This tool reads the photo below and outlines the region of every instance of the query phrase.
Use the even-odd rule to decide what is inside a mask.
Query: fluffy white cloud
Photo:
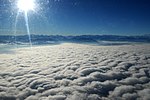
[[[14,50],[15,54],[0,54],[0,99],[5,100],[53,100],[98,100],[102,99],[106,100],[113,99],[124,99],[131,100],[135,99],[140,100],[150,100],[150,67],[150,44],[133,45],[113,46],[96,46],[76,44],[62,44],[60,45],[51,46],[33,47],[32,50],[29,48],[22,48]]]

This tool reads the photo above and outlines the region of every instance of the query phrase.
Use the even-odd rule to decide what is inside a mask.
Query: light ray
[[[24,14],[25,14],[25,20],[27,32],[29,38],[29,42],[31,48],[32,46],[32,44],[30,31],[28,20],[28,16],[26,11]]]
[[[17,42],[16,38],[17,32],[17,26],[19,14],[19,11],[18,11],[16,16],[15,23],[14,35],[14,39],[15,45],[17,48],[17,43],[15,42]]]
[[[24,14],[25,22],[26,26],[25,24],[27,32],[27,33],[29,40],[30,47],[32,47],[31,35],[30,30],[28,16],[28,12],[32,10],[33,12],[35,8],[35,0],[18,0],[17,4],[18,10],[19,8],[18,13],[21,12],[25,13]],[[17,19],[16,17],[15,29],[16,28],[17,22],[18,17]],[[17,14],[17,18],[19,15],[20,14]],[[16,35],[16,32],[15,33]]]

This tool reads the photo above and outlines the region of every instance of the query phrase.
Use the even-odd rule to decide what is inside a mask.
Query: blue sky
[[[47,34],[52,35],[50,34],[57,35],[84,35],[88,34],[92,35],[97,34],[102,35],[100,34],[121,35],[135,35],[150,34],[150,0],[36,0],[37,8],[34,12],[30,11],[28,14],[29,19],[29,23],[31,34]],[[17,11],[16,2],[15,0],[1,0],[0,5],[0,34],[12,34],[12,36],[15,29],[15,26],[14,28]],[[23,14],[20,14],[18,18],[17,28],[17,34],[26,34],[26,31],[24,18]]]

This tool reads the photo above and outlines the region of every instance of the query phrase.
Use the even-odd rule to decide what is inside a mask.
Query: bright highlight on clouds
[[[18,1],[17,5],[20,10],[27,12],[31,10],[34,10],[35,6],[35,0],[18,0]]]

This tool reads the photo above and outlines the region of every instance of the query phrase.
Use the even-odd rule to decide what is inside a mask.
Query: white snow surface
[[[77,44],[66,43],[64,44],[49,46],[42,46],[29,48],[25,48],[13,49],[14,53],[8,54],[0,54],[0,100],[150,100],[150,44],[129,45],[111,46],[93,46],[89,45]]]

